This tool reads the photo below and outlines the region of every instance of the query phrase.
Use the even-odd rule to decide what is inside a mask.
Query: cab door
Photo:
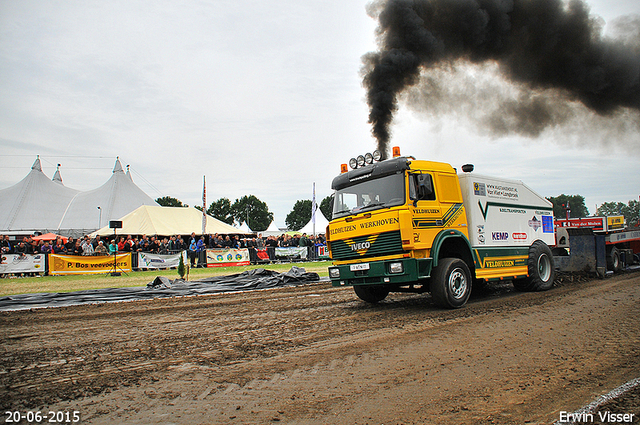
[[[425,172],[413,172],[409,174],[409,188],[410,208],[412,219],[415,249],[420,250],[430,249],[433,241],[435,237],[442,227],[442,215],[440,204],[437,200],[437,190],[434,181],[434,174]],[[424,257],[428,256],[427,252]]]

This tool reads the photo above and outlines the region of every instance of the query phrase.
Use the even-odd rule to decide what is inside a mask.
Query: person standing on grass
[[[100,235],[96,235],[96,236],[92,242],[92,245],[95,251],[98,246],[98,245],[101,240],[101,239]]]
[[[184,245],[184,241],[181,235],[177,235],[176,238],[175,245],[175,249],[177,252],[181,252],[185,249]]]
[[[15,253],[19,255],[21,257],[25,257],[28,252],[28,248],[24,241],[22,241],[16,246],[15,251]]]
[[[85,236],[85,237],[82,243],[82,255],[86,256],[90,256],[94,255],[94,249],[92,244],[88,236]]]
[[[197,254],[196,249],[197,251],[197,241],[195,237],[195,234],[193,232],[192,236],[193,236],[190,241],[188,252],[190,260],[190,265],[193,269],[195,266],[196,258]]]
[[[66,255],[67,253],[67,249],[63,242],[61,238],[56,239],[56,244],[53,248],[53,253],[55,254]]]
[[[95,249],[95,255],[101,256],[105,256],[109,254],[108,253],[107,249],[104,245],[104,243],[101,239],[98,243],[97,247]]]
[[[0,245],[1,249],[1,253],[4,254],[12,253],[13,252],[13,248],[8,235],[5,235],[3,239],[0,239],[1,241]]]
[[[52,247],[49,243],[49,241],[44,241],[44,243],[41,249],[41,253],[46,254],[50,254],[52,251]]]
[[[204,236],[201,236],[196,245],[196,253],[198,260],[199,264],[201,260],[203,255],[202,253],[207,250],[205,249],[207,248]]]
[[[64,245],[66,249],[66,253],[67,253],[70,255],[72,255],[75,245],[75,242],[73,238],[73,237],[70,236],[68,239],[67,243],[65,244]]]
[[[116,240],[114,238],[109,245],[109,255],[114,255],[118,253],[118,248]]]

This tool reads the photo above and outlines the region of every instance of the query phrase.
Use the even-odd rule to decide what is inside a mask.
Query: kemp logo
[[[508,232],[492,232],[492,240],[495,241],[506,241],[509,239],[509,235]]]

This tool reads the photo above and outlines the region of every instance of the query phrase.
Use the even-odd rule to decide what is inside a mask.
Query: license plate
[[[369,270],[370,268],[370,267],[369,263],[361,263],[359,264],[354,264],[350,265],[350,271],[354,271]]]

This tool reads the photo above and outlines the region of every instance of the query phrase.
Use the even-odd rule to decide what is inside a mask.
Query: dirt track
[[[0,313],[0,398],[3,410],[79,411],[83,423],[101,424],[122,423],[218,423],[409,424],[548,424],[559,420],[559,411],[573,411],[612,389],[640,375],[640,272],[607,279],[561,285],[546,293],[513,293],[508,283],[474,299],[462,310],[439,310],[432,305],[429,296],[394,294],[375,307],[358,300],[351,289],[332,288],[326,283],[301,287],[210,296]],[[640,417],[639,397],[617,409]]]

